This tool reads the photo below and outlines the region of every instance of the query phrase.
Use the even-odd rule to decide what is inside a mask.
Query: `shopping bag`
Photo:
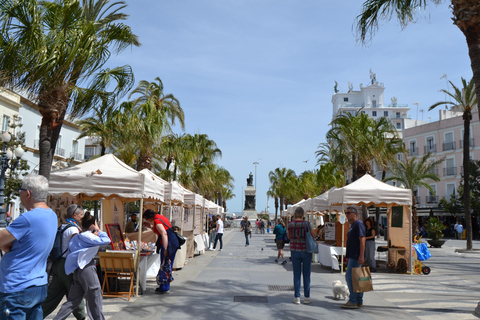
[[[353,291],[356,293],[372,291],[373,289],[373,285],[370,270],[368,266],[362,266],[360,267],[356,267],[352,268],[352,277]]]
[[[309,253],[318,253],[318,245],[317,243],[311,234],[309,225],[311,224],[307,223],[306,231],[306,235],[305,233],[306,239],[306,251]]]
[[[426,243],[422,243],[420,244],[415,244],[414,247],[417,255],[417,259],[420,261],[424,261],[430,258],[431,256],[431,255]]]

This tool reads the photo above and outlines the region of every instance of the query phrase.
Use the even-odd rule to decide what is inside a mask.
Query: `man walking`
[[[82,231],[80,224],[84,214],[84,210],[80,205],[72,204],[67,209],[67,216],[66,223],[61,226],[61,228],[67,228],[63,231],[62,238],[62,250],[63,254],[61,258],[53,263],[52,270],[52,280],[48,288],[47,297],[42,306],[44,318],[46,317],[54,311],[60,303],[64,296],[68,296],[73,280],[73,274],[66,275],[65,270],[65,263],[68,253],[69,243],[72,238]],[[74,317],[79,320],[86,319],[85,306],[84,300],[82,297],[80,304],[73,312]]]
[[[352,276],[352,268],[361,266],[364,262],[366,234],[365,226],[362,221],[357,219],[357,210],[353,207],[348,207],[345,213],[349,223],[351,224],[347,234],[346,257],[348,260],[346,275],[346,281],[350,292],[349,301],[345,304],[340,305],[342,308],[355,309],[363,306],[363,293],[355,293],[353,289]]]
[[[251,223],[248,219],[247,215],[244,219],[243,225],[242,226],[241,231],[244,231],[245,235],[246,241],[245,247],[249,246],[249,234],[251,237],[251,232],[252,228]]]
[[[215,251],[216,249],[217,242],[219,239],[220,243],[220,251],[224,250],[223,249],[223,241],[224,225],[220,215],[217,215],[216,228],[216,235],[214,244],[212,250]]]
[[[43,319],[43,314],[41,306],[47,295],[47,283],[46,262],[54,242],[58,225],[57,216],[46,204],[46,200],[48,192],[48,182],[45,177],[31,174],[25,177],[19,190],[21,203],[28,211],[23,213],[6,228],[0,231],[0,249],[7,252],[0,261],[0,319]]]

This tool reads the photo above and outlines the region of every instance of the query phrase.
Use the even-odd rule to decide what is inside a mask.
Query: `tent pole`
[[[344,224],[342,224],[342,249],[341,268],[341,273],[343,276],[344,272],[344,256],[343,252],[344,246]],[[345,214],[344,205],[342,202],[342,213]],[[331,207],[330,208],[331,210]]]
[[[180,234],[183,236],[184,219],[184,205],[181,205],[181,229]]]
[[[137,246],[137,250],[135,258],[135,267],[137,276],[136,277],[136,294],[134,295],[138,296],[139,292],[139,262],[141,250],[141,238],[143,230],[143,196],[140,201],[140,209],[139,216],[140,214],[139,221],[140,221],[139,226],[138,237]]]
[[[412,206],[408,206],[410,211],[409,218],[410,222],[409,231],[409,240],[411,244],[410,247],[411,252],[410,255],[410,261],[409,265],[410,269],[410,274],[413,274],[413,258],[412,260],[413,255],[413,251],[414,249],[412,243],[412,222],[413,224],[412,217],[413,212],[412,210]]]

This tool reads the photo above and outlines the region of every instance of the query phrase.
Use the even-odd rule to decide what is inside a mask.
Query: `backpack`
[[[260,225],[262,229],[263,227],[264,229],[265,225],[264,220],[263,222],[262,220]]]
[[[70,224],[68,224],[64,226],[60,226],[57,230],[53,246],[48,258],[51,262],[54,262],[58,260],[62,257],[65,252],[62,251],[62,244],[63,234],[65,230],[69,228],[74,226]]]

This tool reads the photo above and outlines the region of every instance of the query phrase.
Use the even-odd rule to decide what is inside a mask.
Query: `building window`
[[[396,116],[397,120],[399,118],[401,118],[401,113],[400,112],[396,112]]]
[[[409,146],[409,153],[410,157],[412,155],[416,155],[418,154],[416,145],[416,141],[414,140],[415,141],[410,141]]]
[[[447,184],[446,187],[446,198],[448,202],[452,194],[454,196],[456,195],[455,184]]]
[[[372,116],[375,117],[377,116],[377,111],[372,111]]]
[[[344,102],[348,102],[348,97],[344,97]]]
[[[428,137],[426,140],[426,148],[425,152],[436,152],[436,149],[434,141],[434,137]]]
[[[85,147],[85,159],[89,159],[93,157],[94,155],[95,157],[95,147]]]
[[[384,111],[384,117],[388,117],[388,111]]]
[[[400,123],[396,123],[396,127],[397,129],[401,129],[402,128],[402,124]]]
[[[372,100],[372,107],[375,108],[377,107],[377,101],[376,100]]]
[[[9,131],[8,130],[9,121],[10,117],[6,115],[3,115],[2,129],[2,133],[3,132]]]

